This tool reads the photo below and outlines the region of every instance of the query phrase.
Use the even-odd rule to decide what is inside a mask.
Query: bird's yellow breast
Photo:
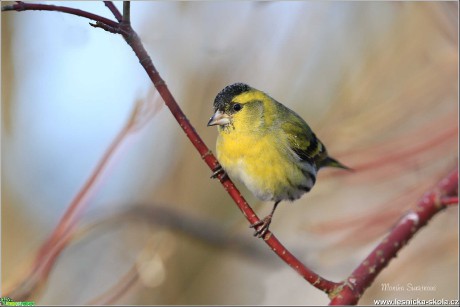
[[[228,132],[220,131],[217,141],[217,157],[222,166],[232,179],[238,179],[244,183],[252,193],[262,200],[295,199],[301,196],[296,186],[305,181],[305,177],[291,154],[286,152],[287,150],[286,141],[282,135],[274,133],[263,134],[253,133],[239,133],[235,130]]]

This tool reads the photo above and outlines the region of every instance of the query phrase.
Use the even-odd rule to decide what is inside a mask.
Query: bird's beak
[[[230,116],[224,113],[219,110],[217,110],[213,116],[210,119],[207,125],[207,126],[220,125],[226,125],[230,123]]]

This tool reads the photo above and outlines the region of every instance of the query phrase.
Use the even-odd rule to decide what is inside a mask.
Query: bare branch
[[[32,10],[53,11],[60,12],[74,15],[82,17],[93,20],[97,22],[100,22],[109,26],[113,27],[117,27],[118,23],[109,19],[89,12],[77,9],[68,7],[51,5],[30,3],[18,2],[17,4],[4,6],[2,7],[2,11],[28,11]]]
[[[131,23],[130,20],[130,1],[124,1],[123,4],[123,15],[122,22],[129,24]]]
[[[433,190],[425,194],[419,202],[414,210],[408,212],[383,240],[357,268],[353,272],[343,284],[342,288],[339,292],[332,295],[331,305],[345,305],[356,304],[363,293],[372,283],[377,276],[389,263],[414,235],[422,227],[437,213],[447,207],[442,204],[442,197],[447,196],[458,195],[458,170],[455,170],[441,180]]]
[[[106,7],[112,12],[114,16],[117,20],[119,22],[123,21],[122,20],[122,16],[120,12],[113,3],[112,1],[103,1]]]

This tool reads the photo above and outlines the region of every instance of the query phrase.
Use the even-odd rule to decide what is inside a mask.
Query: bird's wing
[[[327,155],[324,145],[321,142],[312,131],[306,122],[295,113],[289,116],[289,119],[286,120],[280,125],[287,139],[288,145],[293,152],[302,160],[315,163],[324,159]]]

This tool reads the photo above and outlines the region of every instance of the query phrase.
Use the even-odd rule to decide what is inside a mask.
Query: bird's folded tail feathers
[[[346,166],[340,162],[333,158],[328,156],[325,159],[320,162],[319,167],[319,168],[326,167],[332,167],[341,168],[346,170],[353,171],[353,169]]]

